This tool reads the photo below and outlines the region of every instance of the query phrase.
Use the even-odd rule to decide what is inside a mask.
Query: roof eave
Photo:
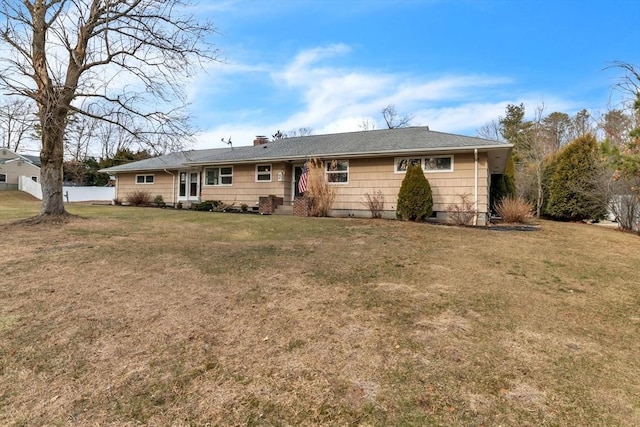
[[[112,168],[99,169],[98,172],[103,173],[112,174],[125,173],[129,173],[146,172],[162,170],[176,170],[185,166],[183,165],[173,165],[175,166],[163,167],[149,167],[132,169],[122,170],[110,169]]]
[[[185,162],[184,166],[195,166],[237,164],[250,164],[269,161],[269,162],[286,161],[306,160],[312,157],[347,157],[352,158],[383,157],[393,155],[397,155],[435,152],[472,152],[477,149],[480,151],[487,151],[513,148],[513,144],[497,144],[495,145],[469,146],[461,147],[443,147],[427,148],[407,149],[389,150],[373,152],[341,152],[321,154],[314,156],[297,155],[295,156],[285,156],[263,157],[250,159],[232,160],[231,159],[191,162]]]
[[[175,170],[183,168],[211,165],[246,164],[253,164],[263,162],[284,162],[303,161],[313,157],[328,158],[326,157],[338,158],[365,158],[376,157],[399,156],[423,153],[471,152],[477,149],[479,151],[508,150],[513,148],[513,144],[505,144],[501,143],[492,145],[481,145],[458,147],[442,147],[388,150],[381,151],[359,152],[342,152],[328,153],[309,156],[305,155],[283,156],[265,156],[246,159],[227,159],[202,161],[184,162],[180,164],[161,167],[146,167],[122,170],[107,168],[98,170],[102,173],[114,174],[147,172],[161,170]]]

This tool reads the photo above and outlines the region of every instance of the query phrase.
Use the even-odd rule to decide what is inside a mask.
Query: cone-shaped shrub
[[[594,135],[586,135],[575,140],[568,145],[559,153],[554,165],[554,169],[549,184],[549,197],[546,212],[557,219],[566,220],[601,219],[606,213],[606,207],[597,194],[596,178],[598,170],[598,146]]]
[[[400,219],[414,221],[425,221],[433,213],[433,203],[432,192],[429,184],[420,165],[410,165],[407,170],[398,195],[397,209],[396,216]]]

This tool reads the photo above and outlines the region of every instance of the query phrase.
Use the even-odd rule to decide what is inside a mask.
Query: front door
[[[299,190],[299,184],[300,176],[302,175],[302,171],[304,166],[303,164],[296,164],[298,165],[293,165],[293,179],[292,186],[293,184],[292,194],[294,195],[293,199],[297,198],[296,197],[301,195],[301,194]]]
[[[200,175],[198,172],[186,171],[181,171],[179,174],[179,188],[178,197],[179,201],[199,201],[199,179]]]

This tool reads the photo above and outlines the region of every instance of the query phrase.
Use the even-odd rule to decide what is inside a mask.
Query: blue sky
[[[394,104],[399,113],[414,116],[412,125],[428,125],[433,130],[474,136],[479,127],[503,114],[507,103],[524,103],[530,113],[543,102],[547,113],[562,111],[572,114],[584,108],[596,116],[616,106],[617,99],[611,99],[611,87],[620,74],[619,70],[603,70],[615,60],[640,65],[640,0],[403,0],[389,1],[334,0],[210,1],[202,0],[197,13],[210,19],[219,31],[212,40],[221,51],[221,63],[208,64],[206,72],[190,83],[189,91],[195,124],[202,129],[194,148],[209,148],[225,146],[219,139],[231,137],[235,146],[251,144],[254,136],[307,127],[317,134],[359,130],[363,120],[376,121],[378,128],[384,128],[380,112],[387,104]]]

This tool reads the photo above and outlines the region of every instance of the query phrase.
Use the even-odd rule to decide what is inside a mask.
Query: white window
[[[453,172],[454,162],[452,154],[447,156],[410,157],[404,158],[396,158],[395,160],[394,173],[405,173],[409,165],[420,165],[425,173],[447,172]]]
[[[154,182],[154,175],[136,175],[136,184],[153,184]]]
[[[453,156],[439,156],[437,157],[428,157],[424,159],[424,172],[449,172],[453,171]]]
[[[265,164],[263,165],[256,165],[256,182],[271,182],[272,178],[272,165],[270,164]]]
[[[0,183],[6,183],[7,181],[7,175],[3,173],[0,173]]]
[[[422,158],[399,158],[401,159],[396,159],[396,172],[406,172],[407,169],[409,165],[421,165],[422,163]]]
[[[325,162],[325,171],[327,182],[331,183],[335,183],[346,184],[349,182],[349,160],[332,160]]]
[[[213,167],[205,168],[205,185],[212,186],[217,186],[232,185],[233,181],[233,167],[229,166],[224,167]]]
[[[198,192],[199,174],[196,172],[189,172],[191,173],[184,172],[180,172],[179,177],[179,197],[187,197],[187,192],[189,197],[198,197]]]

